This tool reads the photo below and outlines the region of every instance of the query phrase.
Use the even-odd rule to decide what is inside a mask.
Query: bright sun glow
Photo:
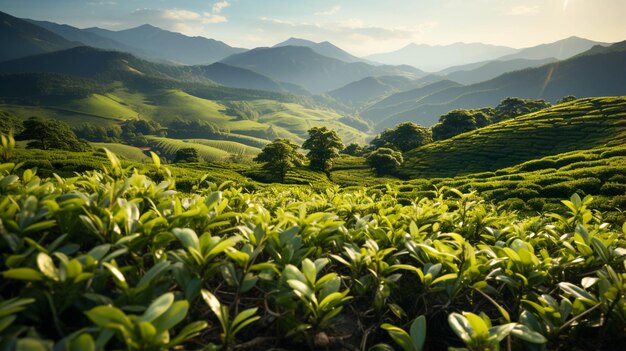
[[[567,8],[569,1],[570,0],[564,0],[563,3],[563,10],[565,11]]]

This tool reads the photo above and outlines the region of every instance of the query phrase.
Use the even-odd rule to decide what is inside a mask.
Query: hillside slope
[[[554,102],[563,96],[572,94],[579,97],[626,95],[626,51],[616,49],[596,54],[579,55],[570,59],[534,68],[507,73],[488,81],[460,87],[452,87],[429,95],[419,100],[408,99],[402,104],[397,104],[397,108],[389,109],[379,122],[377,129],[381,130],[405,121],[413,121],[425,125],[433,125],[441,115],[455,108],[477,108],[496,105],[504,98],[511,96],[529,99],[541,98]],[[361,115],[367,116],[368,110]],[[389,99],[396,98],[393,94]]]
[[[375,66],[360,62],[348,63],[318,54],[312,48],[296,46],[286,46],[273,48],[257,48],[241,54],[233,55],[221,61],[229,65],[249,69],[267,76],[276,80],[300,85],[316,93],[332,90],[369,76],[401,75],[410,78],[417,78],[423,76],[423,72],[409,66]]]
[[[447,67],[494,59],[494,58],[505,55],[515,53],[516,49],[508,47],[491,45],[479,43],[456,43],[448,45],[436,45],[418,44],[412,43],[402,48],[392,52],[375,54],[365,57],[366,59],[387,64],[407,64],[431,72],[437,71]]]
[[[212,39],[201,37],[189,37],[179,33],[167,31],[147,24],[141,26],[119,31],[112,31],[99,28],[88,28],[84,30],[111,39],[131,47],[139,49],[161,59],[178,63],[194,65],[203,64],[209,64],[220,60],[230,55],[246,51],[245,49],[231,47],[223,42]]]
[[[419,86],[423,83],[401,76],[382,76],[378,77],[367,77],[355,82],[352,82],[340,88],[328,92],[327,94],[347,105],[357,107],[369,102],[379,100],[393,93],[408,90]]]
[[[366,62],[366,60],[362,59],[351,54],[327,41],[317,43],[309,40],[301,39],[292,37],[284,41],[273,46],[273,47],[296,46],[308,47],[314,50],[318,54],[350,63],[353,62]]]
[[[0,12],[0,49],[0,62],[33,55],[65,49],[80,45],[79,43],[69,41],[64,38],[45,29],[13,16]]]
[[[462,134],[450,139],[432,143],[406,153],[405,162],[399,173],[404,177],[415,178],[454,177],[459,175],[489,171],[493,171],[543,157],[576,150],[590,149],[604,145],[620,145],[626,143],[626,96],[579,99],[569,103],[557,105],[547,109]]]
[[[574,36],[551,43],[543,44],[522,49],[515,53],[500,57],[499,60],[526,59],[530,59],[534,60],[539,59],[543,59],[552,57],[561,60],[566,59],[586,51],[597,45],[607,46],[611,44],[589,40],[584,38]]]
[[[446,75],[446,78],[466,85],[477,83],[495,78],[505,73],[524,69],[537,67],[557,61],[555,58],[548,58],[546,59],[538,59],[534,60],[526,59],[515,59],[503,61],[501,60],[489,61],[473,69],[459,69],[452,71]]]

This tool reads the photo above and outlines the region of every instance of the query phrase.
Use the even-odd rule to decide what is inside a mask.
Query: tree
[[[495,109],[494,123],[526,114],[550,107],[551,104],[542,99],[532,100],[527,100],[514,97],[508,97],[503,100],[500,103]]]
[[[265,162],[262,168],[266,169],[279,176],[280,180],[284,181],[287,170],[295,166],[301,166],[304,162],[304,156],[297,151],[299,147],[298,145],[286,139],[276,139],[262,149],[261,153],[256,156],[253,160],[256,162]]]
[[[463,133],[477,129],[488,124],[489,118],[484,112],[460,109],[459,109],[448,112],[447,114],[441,116],[438,123],[432,127],[432,135],[434,140],[444,140]]]
[[[356,143],[351,143],[340,152],[342,154],[354,156],[361,156],[363,153],[363,147],[360,145]]]
[[[375,150],[368,155],[366,159],[367,164],[374,169],[379,176],[385,174],[389,174],[396,170],[400,165],[404,162],[403,157],[401,152],[388,148],[383,147]]]
[[[16,140],[31,140],[27,145],[28,148],[35,148],[47,150],[50,149],[59,149],[73,151],[84,151],[90,148],[86,142],[79,140],[67,124],[61,121],[53,119],[43,119],[36,117],[32,117],[23,122],[24,130],[17,136]]]
[[[558,100],[557,103],[558,104],[569,102],[577,100],[577,97],[573,95],[567,95]]]
[[[338,151],[345,147],[336,132],[325,127],[313,127],[308,131],[309,137],[303,144],[301,148],[310,150],[306,157],[310,160],[310,169],[328,172],[332,165],[332,159],[339,156]]]
[[[408,151],[432,142],[432,133],[430,129],[412,122],[406,122],[398,125],[392,129],[386,129],[370,143],[375,148],[379,148],[384,147],[396,149],[403,152],[407,152]]]
[[[199,162],[199,156],[197,150],[193,148],[183,148],[178,150],[177,149],[174,160],[175,163],[182,162]]]

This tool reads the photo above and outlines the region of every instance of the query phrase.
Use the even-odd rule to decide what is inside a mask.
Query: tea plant
[[[39,175],[37,170],[10,163],[0,164],[0,349],[82,350],[245,349],[277,348],[407,350],[462,348],[473,350],[616,349],[626,338],[626,227],[604,222],[602,214],[592,208],[593,198],[573,195],[558,212],[524,216],[485,201],[479,194],[440,187],[430,198],[400,199],[397,188],[353,189],[275,186],[252,191],[231,181],[217,185],[200,176],[186,192],[177,191],[177,177],[153,155],[154,164],[140,169],[130,167],[108,152],[109,164],[101,171],[88,171],[68,177]]]

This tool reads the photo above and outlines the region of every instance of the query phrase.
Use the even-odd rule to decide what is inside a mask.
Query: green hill
[[[402,177],[417,178],[452,177],[465,174],[493,171],[543,157],[578,150],[584,150],[607,145],[622,145],[626,140],[626,97],[605,97],[581,99],[556,106],[459,135],[453,138],[429,144],[405,154],[405,162],[399,173]]]
[[[465,86],[452,87],[435,92],[416,100],[410,97],[403,99],[399,96],[393,95],[387,99],[395,99],[397,103],[380,114],[375,115],[370,109],[361,114],[366,118],[373,119],[373,114],[378,122],[377,129],[380,130],[408,120],[424,125],[433,125],[440,115],[457,108],[477,108],[496,105],[503,99],[510,96],[531,99],[542,98],[553,102],[566,95],[572,94],[581,97],[621,95],[626,94],[626,51],[609,47],[606,51],[594,54],[579,55],[569,59],[534,68],[507,73],[488,81]]]
[[[98,36],[107,38],[148,53],[153,57],[157,59],[184,64],[209,64],[220,60],[230,55],[245,51],[245,49],[231,47],[223,42],[198,36],[194,37],[190,37],[179,33],[167,31],[147,24],[138,27],[117,31],[113,31],[94,27],[83,30],[98,35]]]
[[[365,104],[377,101],[393,93],[408,90],[418,86],[422,84],[415,80],[400,76],[382,76],[378,77],[367,77],[355,82],[352,82],[342,87],[326,93],[338,101],[350,106],[357,108]]]
[[[0,48],[0,62],[22,57],[65,49],[80,45],[79,43],[69,41],[64,38],[45,29],[15,17],[9,15],[0,11]]]
[[[497,77],[505,73],[529,68],[538,67],[558,60],[554,58],[536,59],[521,59],[501,60],[496,60],[484,62],[478,67],[469,69],[462,67],[455,69],[446,75],[445,78],[467,85],[468,84],[473,84],[492,79]]]

